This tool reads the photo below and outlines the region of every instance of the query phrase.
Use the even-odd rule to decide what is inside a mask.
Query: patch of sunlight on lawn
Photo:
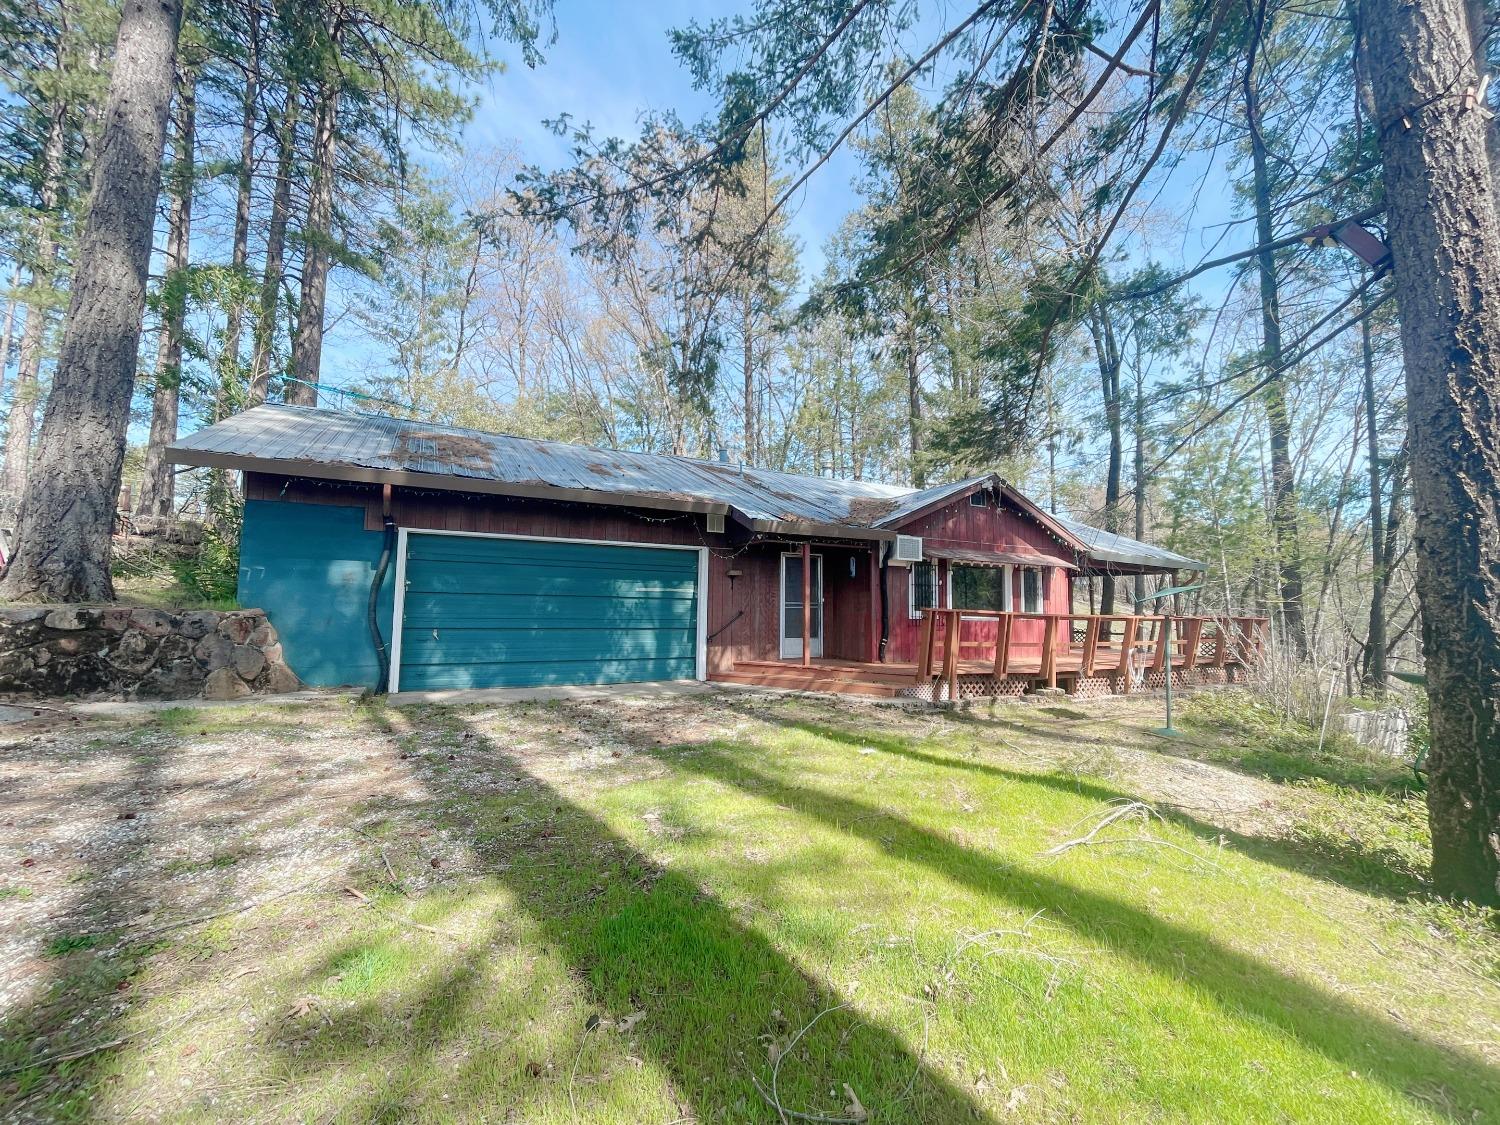
[[[232,918],[214,932],[222,953],[200,963],[163,951],[131,985],[142,999],[125,1026],[126,1047],[90,1062],[98,1103],[57,1103],[58,1115],[380,1120],[463,1118],[536,1122],[777,1121],[769,1086],[790,1112],[840,1118],[862,1105],[874,1121],[1475,1121],[1500,1115],[1500,1077],[1474,1048],[1492,1028],[1500,989],[1431,956],[1370,897],[1248,852],[1190,817],[1122,819],[1087,845],[1046,853],[1082,836],[1129,797],[1101,779],[1032,770],[979,729],[911,737],[774,710],[739,725],[735,740],[642,738],[622,719],[581,709],[364,711],[426,788],[424,799],[372,795],[361,813],[380,816],[355,881],[366,897],[326,890]],[[574,768],[573,725],[635,749],[618,764]],[[456,837],[466,856],[451,874],[427,871],[419,849],[426,832]]]
[[[1084,779],[1030,776],[928,743],[793,728],[769,733],[751,746],[723,743],[664,749],[655,754],[672,772],[659,780],[607,791],[599,803],[614,830],[732,903],[787,956],[849,998],[865,1016],[895,1029],[958,1087],[977,1090],[990,1111],[1025,1105],[1025,1115],[1080,1113],[1091,1120],[1138,1120],[1142,1115],[1195,1120],[1430,1120],[1498,1107],[1496,1074],[1477,1059],[1427,1043],[1389,1018],[1394,1009],[1425,1005],[1439,1027],[1472,1000],[1462,987],[1424,994],[1400,956],[1373,956],[1366,937],[1317,907],[1320,885],[1223,848],[1208,834],[1167,822],[1110,834],[1111,841],[1046,857],[1047,848],[1085,833],[1115,799]],[[653,836],[651,811],[668,805],[687,779],[700,779],[686,832]]]

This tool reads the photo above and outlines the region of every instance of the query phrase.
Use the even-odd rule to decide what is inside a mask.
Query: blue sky
[[[667,32],[692,20],[749,12],[752,0],[665,0],[614,2],[607,0],[556,0],[556,41],[544,47],[545,63],[527,68],[513,44],[495,42],[490,49],[505,67],[474,93],[478,104],[460,142],[459,155],[514,149],[521,160],[550,170],[568,163],[568,144],[542,123],[564,114],[592,124],[598,136],[636,137],[643,114],[671,109],[691,124],[714,110],[712,99],[693,89],[686,70],[672,54]],[[1139,198],[1157,210],[1149,249],[1130,239],[1124,243],[1130,257],[1140,261],[1146,252],[1170,268],[1250,244],[1248,227],[1222,227],[1235,208],[1228,171],[1191,155],[1170,175],[1145,188]],[[803,285],[823,267],[822,246],[858,201],[852,186],[858,162],[845,148],[815,174],[789,210],[789,229],[800,245]],[[372,362],[379,362],[352,320],[332,323],[325,343],[324,383],[335,385],[359,381]],[[954,12],[942,1],[923,5],[923,19],[909,34],[911,42],[891,45],[915,53],[941,35]],[[1198,278],[1191,287],[1213,308],[1223,297],[1228,276],[1220,274]]]
[[[750,3],[695,3],[685,0],[608,2],[604,0],[557,0],[557,41],[545,49],[546,63],[534,69],[526,68],[513,46],[498,44],[494,53],[506,62],[506,70],[491,79],[463,141],[479,147],[516,144],[525,160],[550,168],[566,163],[567,144],[541,124],[566,112],[579,122],[590,121],[599,135],[636,136],[642,114],[673,109],[690,124],[714,109],[711,100],[692,88],[688,75],[671,52],[667,31],[696,19],[747,11]],[[817,271],[822,262],[821,246],[851,207],[855,162],[844,152],[826,165],[804,190],[790,219],[790,230],[803,246],[805,273]]]

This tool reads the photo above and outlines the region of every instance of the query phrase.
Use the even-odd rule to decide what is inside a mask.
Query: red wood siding
[[[725,535],[707,533],[703,516],[673,516],[618,508],[466,494],[412,494],[398,487],[393,493],[392,513],[399,527],[622,542],[661,543],[709,547],[707,630],[712,638],[707,645],[708,671],[729,670],[737,660],[774,659],[778,656],[778,559],[782,546],[758,544],[747,547]],[[378,486],[288,479],[265,474],[247,473],[246,499],[365,507],[365,528],[378,531],[382,526],[381,492]],[[722,627],[740,610],[745,612],[726,629]]]
[[[967,496],[901,527],[902,534],[923,536],[925,547],[950,547],[1012,552],[1036,551],[1073,562],[1073,551],[1034,519],[1007,503],[997,507],[992,497],[985,507],[974,506]],[[908,616],[910,568],[890,568],[891,626],[887,657],[891,662],[907,662],[916,660],[921,621]],[[1070,572],[1057,566],[1048,569],[1043,591],[1043,612],[1062,613],[1070,611]],[[963,640],[995,640],[997,626],[991,622],[973,621],[963,623]],[[1015,624],[1014,643],[1040,643],[1042,623],[1022,621]],[[947,563],[939,565],[939,604],[947,605]],[[1021,605],[1020,572],[1012,571],[1012,606],[1019,609]]]
[[[709,547],[707,614],[709,672],[730,670],[737,661],[778,659],[779,653],[779,558],[797,545],[777,542],[748,543],[731,535],[707,533],[703,516],[669,515],[620,508],[468,494],[413,493],[398,487],[393,494],[393,514],[399,526],[440,530]],[[825,611],[824,656],[859,661],[876,659],[880,616],[878,567],[870,542],[813,546],[824,557]],[[1031,548],[1071,560],[1071,553],[1038,524],[1012,507],[975,507],[965,498],[912,522],[903,532],[923,536],[928,545],[1012,551]],[[251,472],[246,475],[246,497],[251,499],[364,507],[366,529],[381,529],[381,494],[378,486],[299,480]],[[920,622],[908,617],[908,568],[893,566],[889,569],[890,640],[887,661],[915,661]],[[1046,612],[1069,611],[1069,573],[1055,567],[1043,592]],[[964,625],[966,639],[978,639],[994,625],[973,621]],[[1021,623],[1019,629],[1034,628],[1040,641],[1039,623]]]

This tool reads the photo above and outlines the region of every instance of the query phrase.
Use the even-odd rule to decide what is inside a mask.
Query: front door
[[[800,553],[787,553],[782,556],[780,591],[780,656],[784,659],[800,659],[802,655],[803,611],[804,602],[802,557]],[[810,656],[821,657],[823,653],[823,622],[824,612],[822,555],[812,554],[810,558],[811,568],[810,625]]]

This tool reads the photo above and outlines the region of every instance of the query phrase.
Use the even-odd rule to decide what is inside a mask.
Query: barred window
[[[936,566],[928,561],[911,564],[909,578],[909,615],[914,618],[920,617],[924,609],[937,607],[937,589]]]

